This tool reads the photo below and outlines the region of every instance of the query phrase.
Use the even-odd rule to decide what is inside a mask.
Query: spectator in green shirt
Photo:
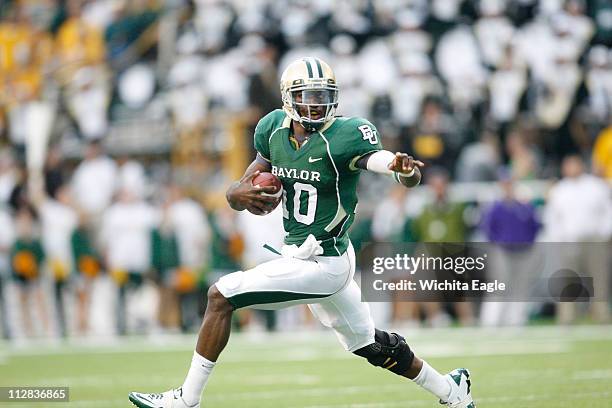
[[[46,311],[46,300],[40,284],[43,263],[45,256],[37,231],[37,220],[35,211],[28,205],[21,205],[15,212],[16,239],[11,249],[10,257],[13,276],[18,284],[19,302],[24,335],[29,338],[33,337],[35,327],[32,316],[40,320],[44,335],[49,335],[49,317]],[[33,306],[37,307],[33,314],[30,310]]]
[[[464,242],[466,238],[466,227],[464,222],[463,215],[465,208],[464,204],[453,203],[448,200],[448,190],[449,176],[447,172],[441,169],[429,170],[427,177],[427,184],[434,196],[434,202],[430,205],[426,206],[422,214],[416,218],[413,224],[414,233],[420,241],[441,243],[446,242]]]
[[[413,231],[418,240],[425,243],[464,243],[467,236],[467,230],[463,216],[465,208],[464,204],[451,202],[448,197],[449,173],[443,169],[430,169],[427,174],[427,184],[433,195],[433,202],[425,207],[424,212],[413,221]],[[471,325],[473,321],[473,312],[471,303],[462,301],[462,293],[447,292],[444,296],[446,302],[453,303],[456,316],[462,325]],[[436,326],[442,326],[449,323],[448,317],[442,312],[440,302],[424,302],[423,307],[431,325]],[[456,247],[451,251],[446,251],[444,245],[427,246],[425,253],[429,256],[463,256],[461,252],[456,252]],[[437,275],[439,280],[448,279],[456,279],[460,276],[452,272],[439,271]]]

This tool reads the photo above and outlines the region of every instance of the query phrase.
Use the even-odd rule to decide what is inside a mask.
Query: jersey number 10
[[[296,221],[306,225],[310,225],[314,222],[315,218],[317,202],[317,190],[313,185],[296,182],[293,186],[294,191],[293,202],[293,216]],[[289,212],[286,205],[287,199],[287,195],[286,190],[283,190],[283,197],[282,201],[283,211],[283,217],[289,219]],[[306,213],[304,214],[300,212],[302,193],[307,193],[306,209]]]

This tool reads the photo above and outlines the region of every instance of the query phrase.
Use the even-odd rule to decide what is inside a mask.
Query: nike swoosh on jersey
[[[320,158],[312,159],[314,158],[310,157],[308,159],[309,163],[313,163],[323,159],[322,157]]]

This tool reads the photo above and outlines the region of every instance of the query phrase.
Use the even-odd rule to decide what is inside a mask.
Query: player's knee
[[[233,309],[232,305],[230,303],[217,288],[216,285],[212,285],[209,289],[207,294],[208,300],[207,310],[209,310],[212,312],[220,312],[231,313]]]
[[[414,358],[414,354],[411,350],[403,337],[395,333],[389,333],[376,329],[375,334],[375,342],[369,345],[355,351],[354,354],[366,358],[370,364],[389,370],[399,375],[404,374],[411,366]]]

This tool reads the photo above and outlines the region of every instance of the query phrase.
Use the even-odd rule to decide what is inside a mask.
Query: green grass
[[[612,327],[579,326],[574,328],[540,327],[517,330],[447,329],[411,331],[407,337],[410,345],[433,366],[444,372],[463,365],[472,371],[472,390],[479,407],[555,407],[612,407]],[[233,336],[206,389],[203,407],[243,408],[402,407],[439,407],[434,398],[410,382],[380,369],[369,366],[366,362],[343,351],[329,332],[315,333],[248,336],[243,334]],[[129,390],[159,392],[181,384],[189,363],[195,338],[189,337],[160,337],[124,339],[113,345],[66,344],[53,346],[32,345],[16,348],[5,345],[0,348],[0,386],[69,386],[71,403],[9,404],[17,408],[34,407],[130,407],[127,397]]]

